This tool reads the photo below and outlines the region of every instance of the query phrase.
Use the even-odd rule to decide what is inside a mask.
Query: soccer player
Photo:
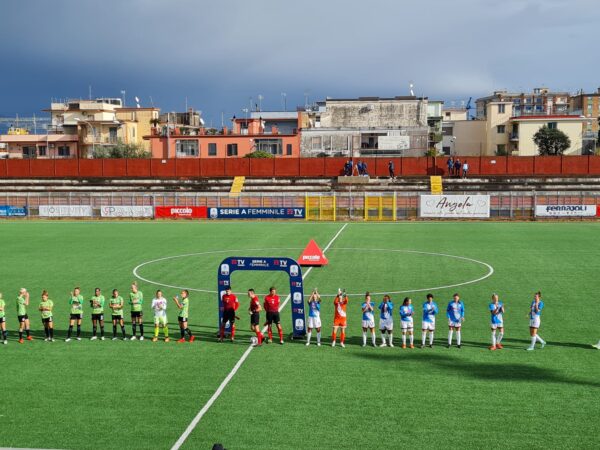
[[[220,328],[220,333],[219,342],[223,342],[226,325],[228,322],[230,326],[230,339],[233,343],[235,339],[235,329],[236,311],[239,306],[239,302],[237,296],[232,293],[231,286],[228,286],[221,299],[221,304],[222,318]]]
[[[189,341],[190,343],[194,342],[195,338],[188,327],[189,303],[189,290],[181,290],[181,299],[180,301],[179,296],[175,296],[173,299],[179,309],[178,318],[179,326],[180,328],[181,338],[176,342],[181,343],[185,342],[185,335],[187,334],[189,337]]]
[[[268,329],[268,336],[269,338],[267,342],[272,343],[272,325],[274,322],[277,328],[281,345],[284,344],[282,327],[280,319],[279,308],[280,299],[276,292],[276,288],[272,286],[269,290],[269,295],[265,296],[264,303],[264,308],[266,312],[266,316]]]
[[[389,340],[389,346],[394,348],[393,341],[393,303],[391,300],[389,295],[384,295],[383,300],[378,307],[380,311],[380,326],[381,336],[382,342],[381,347],[386,347],[388,343],[386,343],[386,332],[387,332]]]
[[[434,301],[434,297],[430,292],[426,297],[426,301],[423,305],[422,332],[422,343],[421,348],[425,347],[427,338],[427,334],[429,331],[429,347],[433,348],[435,325],[435,316],[439,313],[438,306]]]
[[[406,297],[403,302],[402,306],[400,307],[400,311],[402,334],[402,348],[405,349],[406,347],[406,335],[409,334],[409,345],[412,350],[414,347],[414,323],[413,321],[414,309],[412,305],[412,298]]]
[[[453,332],[456,331],[456,343],[458,348],[461,349],[461,327],[464,320],[464,314],[465,312],[464,307],[464,303],[460,299],[458,292],[453,295],[453,300],[448,304],[447,309],[447,316],[449,323],[448,344],[448,348],[451,348],[452,342]]]
[[[76,323],[77,327],[77,333],[76,338],[79,342],[81,339],[81,326],[83,311],[83,304],[84,300],[82,295],[80,293],[80,288],[76,286],[70,294],[69,304],[71,305],[69,327],[66,342],[70,342],[74,324]]]
[[[25,288],[21,288],[18,296],[16,301],[17,307],[17,316],[19,324],[19,343],[23,345],[23,331],[25,331],[27,340],[33,340],[33,339],[30,333],[30,321],[27,312],[27,307],[29,306],[29,302],[30,296],[28,292]]]
[[[5,312],[6,305],[4,300],[3,299],[2,293],[0,293],[0,328],[2,332],[2,340],[4,345],[7,345],[8,341],[7,340],[6,321]]]
[[[321,346],[321,322],[320,315],[321,297],[316,287],[312,292],[308,302],[309,313],[308,315],[307,338],[306,346],[309,346],[312,334],[312,329],[315,328],[317,332],[317,346]]]
[[[132,335],[131,340],[136,340],[137,329],[137,325],[139,325],[140,331],[140,335],[139,340],[144,341],[143,309],[143,294],[138,288],[137,282],[133,282],[131,285],[131,290],[129,294],[130,298],[129,303],[131,307]]]
[[[42,322],[44,327],[45,337],[46,335],[45,341],[54,342],[53,319],[53,301],[48,298],[48,292],[44,289],[41,296],[41,301],[38,309],[41,313]]]
[[[259,297],[255,293],[254,289],[248,289],[248,297],[250,298],[249,315],[250,313],[251,330],[255,332],[258,340],[258,346],[262,345],[264,337],[260,329],[260,312],[262,309]]]
[[[362,336],[363,342],[362,347],[366,347],[367,337],[367,330],[370,330],[371,334],[371,339],[373,347],[376,347],[375,323],[374,320],[374,311],[375,305],[371,301],[371,297],[369,291],[365,295],[365,300],[361,306],[363,315],[362,318]]]
[[[156,297],[152,301],[151,307],[154,313],[154,335],[152,339],[152,343],[158,341],[159,328],[163,329],[165,343],[170,341],[168,333],[168,324],[166,311],[167,307],[167,301],[163,294],[161,290],[156,290]]]
[[[341,327],[340,342],[341,347],[345,348],[345,333],[347,326],[347,315],[346,311],[348,302],[348,297],[345,291],[338,289],[338,293],[334,300],[334,319],[332,337],[332,347],[335,347],[336,341],[337,332]]]
[[[118,289],[113,289],[111,297],[109,303],[109,307],[112,311],[113,336],[112,340],[117,340],[117,324],[119,324],[121,328],[122,336],[123,340],[127,340],[123,316],[124,300],[119,294]]]
[[[540,341],[542,350],[547,343],[537,334],[541,324],[541,312],[544,307],[544,303],[542,300],[542,296],[540,291],[536,292],[533,300],[530,306],[530,310],[528,314],[530,321],[530,326],[531,345],[525,350],[532,351],[535,349],[535,345],[536,341]]]
[[[492,301],[489,305],[489,308],[491,315],[492,344],[489,350],[503,349],[501,342],[504,334],[503,319],[503,314],[505,311],[503,303],[499,301],[499,296],[495,293],[491,297]],[[498,336],[495,335],[498,330]]]
[[[90,304],[92,308],[92,318],[93,334],[91,340],[97,340],[97,327],[99,322],[101,335],[101,340],[105,340],[104,331],[104,311],[105,299],[101,292],[100,288],[95,288],[94,296],[90,299]]]

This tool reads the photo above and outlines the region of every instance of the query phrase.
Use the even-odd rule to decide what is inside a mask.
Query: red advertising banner
[[[185,218],[190,219],[203,218],[207,218],[207,207],[203,206],[198,207],[196,206],[156,206],[155,209],[155,218]]]

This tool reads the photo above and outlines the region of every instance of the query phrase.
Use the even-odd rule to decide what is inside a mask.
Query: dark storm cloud
[[[237,113],[259,94],[264,95],[263,108],[272,109],[281,107],[281,92],[287,92],[289,108],[303,103],[305,91],[314,99],[329,96],[394,95],[407,93],[409,81],[414,81],[416,94],[449,100],[478,96],[499,88],[526,90],[541,84],[558,89],[593,89],[600,83],[597,41],[600,12],[595,0],[488,0],[372,1],[310,0],[299,2],[268,0],[215,2],[184,0],[108,0],[100,1],[52,0],[3,0],[0,4],[0,36],[4,45],[0,95],[0,113],[32,112],[47,106],[51,97],[87,97],[90,84],[95,96],[117,96],[125,88],[128,98],[138,95],[147,106],[151,99],[164,110],[183,110],[186,96],[189,105],[203,110],[206,117],[220,123],[221,111],[227,117]]]

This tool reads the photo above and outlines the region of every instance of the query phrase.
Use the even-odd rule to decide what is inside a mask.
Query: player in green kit
[[[190,343],[194,341],[195,338],[188,327],[189,301],[189,294],[188,290],[182,290],[181,293],[181,300],[178,296],[172,297],[179,309],[178,320],[180,328],[181,338],[177,342],[181,343],[185,342],[185,335],[188,334]]]
[[[17,309],[17,316],[19,323],[19,343],[23,345],[23,331],[26,331],[27,340],[34,340],[30,334],[30,321],[27,312],[27,308],[29,305],[29,299],[30,297],[28,292],[25,288],[21,288],[18,296],[16,301]]]
[[[121,328],[123,340],[127,340],[125,328],[124,323],[123,314],[124,300],[119,294],[118,289],[113,289],[112,294],[109,303],[109,307],[112,311],[113,336],[112,340],[117,340],[117,324],[119,324]]]
[[[71,294],[69,301],[70,309],[70,316],[69,327],[66,342],[70,342],[74,324],[76,323],[77,327],[77,334],[76,339],[81,342],[81,326],[83,311],[83,305],[84,299],[80,292],[80,287],[75,287]]]
[[[94,295],[90,300],[90,305],[92,308],[92,316],[93,334],[91,340],[97,340],[97,327],[99,321],[101,336],[101,340],[105,340],[104,333],[104,311],[105,299],[101,292],[100,288],[96,288]]]
[[[44,327],[45,337],[46,335],[45,341],[54,342],[53,319],[53,301],[48,298],[48,292],[44,289],[41,296],[42,299],[38,308],[41,313],[42,322]]]
[[[2,293],[0,293],[0,328],[2,332],[2,340],[4,345],[7,345],[8,341],[7,342],[6,320],[5,311],[6,305],[4,300],[3,299]]]
[[[136,340],[137,329],[137,325],[139,324],[140,330],[140,336],[139,340],[144,341],[143,317],[143,312],[142,308],[143,304],[143,293],[138,289],[137,282],[133,282],[131,286],[130,298],[129,303],[131,305],[132,335],[131,340]]]

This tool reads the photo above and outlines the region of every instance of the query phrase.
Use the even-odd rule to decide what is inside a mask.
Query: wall
[[[453,135],[456,139],[454,144],[450,144],[452,154],[457,154],[463,156],[479,156],[484,154],[486,142],[486,121],[474,120],[468,121],[455,121],[453,124]],[[444,136],[444,146],[446,146],[448,141],[448,136]]]
[[[366,128],[370,127],[383,128],[413,127],[427,125],[427,101],[415,100],[388,100],[374,99],[370,101],[365,99],[360,101],[326,100],[326,111],[321,113],[321,127],[326,128],[330,127],[337,128]]]
[[[0,178],[167,178],[232,177],[238,175],[267,178],[274,177],[335,177],[341,175],[346,158],[273,158],[263,159],[241,158],[186,158],[165,160],[159,159],[58,159],[0,160]],[[550,157],[468,157],[471,176],[483,175],[488,176],[600,176],[600,156],[576,156]],[[410,158],[391,158],[394,162],[396,175],[400,177],[425,177],[431,175],[447,175],[446,158]],[[368,172],[373,176],[387,177],[390,158],[360,158],[368,164]]]
[[[546,118],[541,120],[523,120],[519,121],[519,156],[534,156],[538,154],[538,150],[533,140],[534,134],[543,126],[550,122],[554,121],[550,118]],[[582,143],[582,121],[557,121],[557,128],[567,134],[571,141],[571,147],[565,153],[565,155],[581,155]]]

